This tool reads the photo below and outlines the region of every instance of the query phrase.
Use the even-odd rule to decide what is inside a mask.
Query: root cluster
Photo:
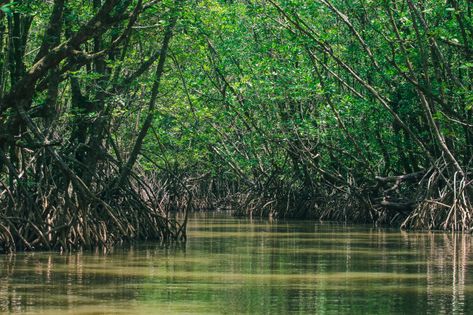
[[[105,247],[121,242],[140,240],[181,240],[186,238],[185,222],[180,223],[170,216],[169,194],[165,187],[152,184],[145,174],[133,172],[124,185],[116,186],[113,181],[120,169],[108,161],[101,163],[97,173],[88,177],[89,185],[72,171],[74,165],[68,165],[60,155],[52,156],[44,149],[31,156],[21,173],[10,165],[13,178],[10,183],[0,182],[0,251],[9,252],[17,250],[72,250],[80,248]],[[186,198],[181,198],[181,207]]]

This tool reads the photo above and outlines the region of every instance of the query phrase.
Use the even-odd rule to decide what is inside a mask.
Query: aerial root
[[[462,174],[457,171],[451,171],[449,166],[444,160],[439,160],[436,166],[431,169],[428,176],[424,177],[419,183],[419,190],[418,205],[404,221],[400,227],[407,229],[437,229],[455,231],[472,231],[473,227],[472,213],[473,209],[472,201],[473,191],[472,181],[467,179],[467,174]]]

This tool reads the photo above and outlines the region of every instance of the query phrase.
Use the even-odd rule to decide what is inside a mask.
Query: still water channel
[[[230,216],[208,215],[193,217],[189,224],[189,241],[183,246],[164,247],[154,244],[143,244],[125,248],[116,248],[110,252],[85,252],[70,254],[46,253],[22,253],[11,256],[0,255],[0,313],[55,314],[317,314],[473,314],[473,240],[471,236],[436,233],[409,233],[366,226],[327,224],[295,221],[268,222],[234,218]]]

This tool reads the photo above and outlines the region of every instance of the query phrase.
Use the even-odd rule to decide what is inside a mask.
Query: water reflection
[[[154,244],[143,244],[126,248],[117,248],[107,253],[97,251],[61,255],[56,253],[35,253],[0,256],[0,312],[43,314],[66,313],[73,314],[188,313],[217,314],[250,313],[275,314],[298,313],[335,314],[341,313],[360,314],[416,313],[466,314],[471,307],[473,294],[472,272],[469,267],[472,262],[472,239],[470,235],[435,233],[410,233],[359,226],[320,224],[305,222],[271,222],[218,217],[196,218],[191,221],[189,228],[189,242],[183,247],[165,247]]]

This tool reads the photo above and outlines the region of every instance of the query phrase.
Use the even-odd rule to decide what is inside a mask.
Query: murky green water
[[[192,219],[189,226],[189,242],[183,247],[164,248],[155,244],[144,244],[130,248],[116,248],[110,253],[87,252],[71,254],[45,253],[18,254],[14,256],[0,256],[0,313],[57,314],[271,314],[464,314],[473,313],[473,239],[467,235],[410,233],[359,226],[320,224],[312,222],[268,222],[217,216]]]

